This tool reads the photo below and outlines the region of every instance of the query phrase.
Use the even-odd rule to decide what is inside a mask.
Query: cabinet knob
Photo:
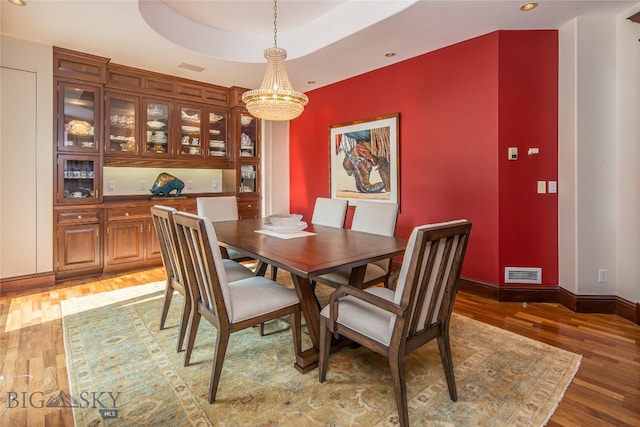
[[[126,211],[125,216],[129,216],[129,213],[127,212]]]
[[[246,205],[250,208],[253,206],[250,204]]]
[[[82,215],[78,215],[77,217],[78,219],[82,219]]]

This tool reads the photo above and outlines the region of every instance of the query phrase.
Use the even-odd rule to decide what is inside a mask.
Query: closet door
[[[1,96],[0,165],[0,237],[0,279],[37,273],[37,201],[36,180],[37,176],[36,149],[36,113],[37,109],[36,96],[36,73],[0,67]]]

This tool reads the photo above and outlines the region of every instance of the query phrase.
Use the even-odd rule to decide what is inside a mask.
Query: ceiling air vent
[[[541,284],[541,275],[542,273],[541,268],[512,267],[511,267],[505,267],[505,283],[511,283],[534,284]]]

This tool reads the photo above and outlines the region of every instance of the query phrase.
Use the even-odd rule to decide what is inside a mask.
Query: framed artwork
[[[355,205],[358,200],[368,200],[395,203],[399,203],[399,152],[398,148],[399,140],[398,136],[399,114],[394,114],[330,126],[329,132],[330,158],[330,178],[331,198],[348,199],[350,206]]]

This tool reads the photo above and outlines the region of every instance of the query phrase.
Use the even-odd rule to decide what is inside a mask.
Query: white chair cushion
[[[344,224],[348,202],[346,199],[337,199],[323,198],[319,197],[316,200],[311,222],[313,224],[343,228]]]
[[[228,285],[233,316],[229,318],[234,323],[248,319],[299,303],[296,292],[262,276],[254,276],[252,277],[229,283]]]
[[[352,230],[372,233],[389,236],[394,236],[397,219],[398,205],[395,203],[390,203],[366,201],[357,201],[351,228]]]
[[[239,280],[255,276],[255,274],[248,268],[230,259],[223,259],[223,263],[227,278],[228,282],[233,282]]]
[[[342,285],[348,285],[352,269],[347,267],[340,267],[328,273],[319,276],[320,281],[325,280]],[[363,283],[368,282],[377,278],[380,278],[386,274],[386,271],[378,265],[373,263],[369,263],[366,268]]]
[[[387,311],[351,296],[347,296],[341,299],[340,298],[337,322],[359,333],[385,345],[389,345],[392,332],[392,326],[395,321],[395,315]],[[373,294],[389,301],[393,301],[394,293],[391,289],[377,287],[373,287],[364,291]],[[330,305],[326,305],[320,314],[328,319],[330,315]]]
[[[235,196],[223,196],[219,197],[200,197],[196,198],[197,208],[198,215],[205,217],[214,222],[223,221],[237,220],[238,218],[237,201]]]

